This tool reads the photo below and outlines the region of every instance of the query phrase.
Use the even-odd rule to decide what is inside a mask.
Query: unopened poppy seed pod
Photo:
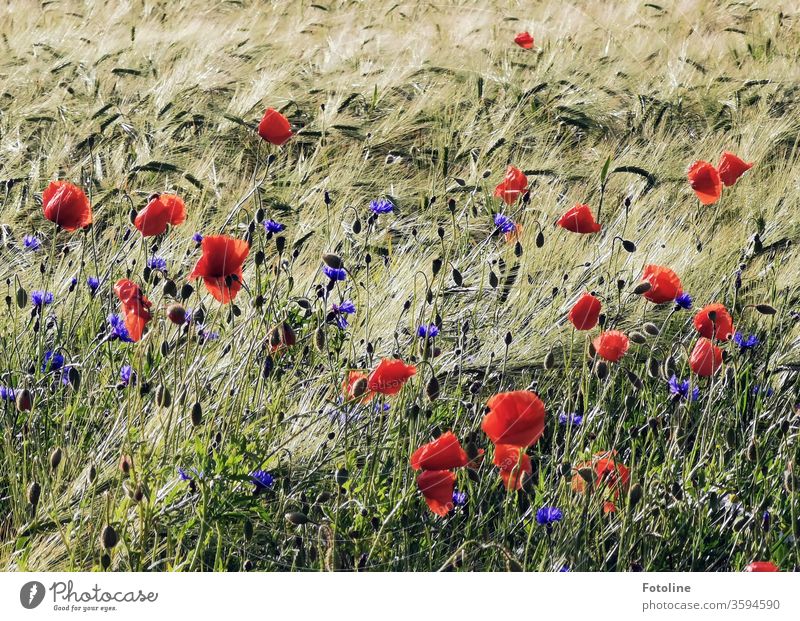
[[[182,305],[178,304],[171,304],[167,309],[167,314],[168,318],[173,324],[177,325],[181,325],[185,323],[186,319],[186,310]]]
[[[34,481],[28,486],[27,491],[27,498],[28,502],[32,505],[34,509],[37,507],[40,499],[41,491],[41,487],[39,483]]]
[[[50,464],[51,470],[55,471],[61,463],[63,455],[61,447],[57,447],[50,453]]]
[[[338,255],[331,253],[326,253],[322,255],[322,260],[324,264],[333,269],[342,269],[343,265],[343,261]]]
[[[160,407],[169,408],[172,403],[172,397],[170,392],[168,388],[163,385],[159,385],[156,391],[156,402]]]
[[[103,529],[101,533],[100,539],[100,543],[102,548],[107,550],[112,549],[116,546],[119,540],[116,530],[110,525],[106,525]]]
[[[293,525],[297,526],[306,524],[310,521],[307,515],[303,513],[298,511],[290,512],[285,514],[285,519]]]
[[[436,376],[432,376],[428,382],[425,388],[426,394],[429,400],[434,401],[439,397],[440,391],[440,385],[438,380]]]

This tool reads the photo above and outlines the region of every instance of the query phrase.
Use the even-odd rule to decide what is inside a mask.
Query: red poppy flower
[[[771,562],[767,561],[756,561],[747,565],[744,570],[746,572],[778,572],[780,571],[777,565]]]
[[[186,218],[186,212],[184,202],[180,197],[170,194],[154,195],[145,208],[138,213],[133,224],[144,237],[159,235],[165,232],[168,224],[175,226],[184,222]]]
[[[227,304],[235,298],[242,286],[242,265],[249,253],[249,246],[245,241],[232,238],[224,235],[203,237],[202,243],[202,254],[189,277],[191,279],[202,277],[206,287],[213,297],[223,304]]]
[[[614,330],[602,332],[592,341],[594,349],[600,357],[610,362],[618,362],[626,353],[629,347],[629,339],[624,333]]]
[[[379,393],[386,395],[392,395],[397,394],[408,379],[416,374],[416,367],[412,365],[407,365],[398,359],[382,359],[376,369],[371,372],[368,378],[368,390],[372,392]]]
[[[706,306],[699,311],[694,318],[694,326],[701,336],[708,338],[714,336],[720,340],[729,340],[733,335],[734,331],[733,320],[723,304],[715,303]],[[713,322],[709,315],[711,312],[715,313],[715,318]]]
[[[282,145],[293,136],[290,124],[287,118],[279,112],[269,107],[265,112],[258,126],[258,133],[261,138],[270,143],[278,146]]]
[[[456,437],[450,430],[440,435],[437,439],[422,446],[413,453],[410,460],[411,466],[414,470],[444,470],[466,466],[468,461],[467,455]]]
[[[514,204],[525,191],[528,182],[526,177],[521,170],[513,166],[509,165],[504,180],[495,188],[494,197],[500,197],[506,203],[510,205]]]
[[[650,283],[651,287],[648,291],[643,294],[646,299],[657,304],[675,300],[682,292],[682,285],[680,279],[671,269],[657,265],[646,265],[643,272],[642,280]]]
[[[620,493],[626,490],[630,479],[630,470],[616,459],[616,451],[597,452],[593,457],[591,462],[583,462],[575,466],[576,473],[572,477],[571,486],[574,491],[582,493],[586,490],[586,481],[577,471],[591,468],[594,478],[594,486],[598,489],[602,488],[612,493],[615,498],[619,497]]]
[[[493,463],[500,468],[500,475],[507,490],[518,489],[522,488],[523,474],[531,475],[532,471],[532,467],[530,457],[524,452],[524,448],[519,446],[506,444],[496,444]]]
[[[517,45],[525,49],[531,49],[534,44],[534,39],[527,31],[517,34],[514,41]]]
[[[577,330],[589,330],[593,328],[597,325],[601,307],[601,301],[589,293],[584,293],[570,310],[568,316],[568,320],[574,325]]]
[[[617,510],[616,504],[610,501],[604,501],[603,506],[603,512],[604,514],[615,513]]]
[[[558,226],[575,233],[588,234],[599,232],[601,229],[601,225],[595,221],[594,217],[588,205],[584,204],[577,204],[567,211],[557,222]]]
[[[691,354],[689,362],[690,367],[693,372],[702,377],[708,377],[714,374],[720,367],[722,363],[722,352],[720,348],[716,346],[707,338],[701,337],[697,342]]]
[[[429,508],[436,514],[440,516],[446,516],[453,507],[453,493],[455,482],[455,476],[452,472],[445,470],[426,470],[421,472],[417,479],[418,488],[422,493]]]
[[[721,196],[722,188],[722,183],[719,172],[709,163],[705,161],[695,161],[689,168],[687,175],[692,188],[702,204],[709,205],[718,201]]]
[[[482,429],[495,444],[509,444],[525,447],[531,446],[543,435],[545,420],[545,406],[539,397],[533,392],[524,390],[496,394],[487,401],[488,412],[482,420]]]
[[[92,223],[92,211],[87,196],[80,188],[66,181],[52,181],[44,191],[42,197],[43,211],[45,218],[56,224],[67,231],[72,231],[83,228]]]
[[[720,178],[722,182],[725,186],[733,186],[739,178],[754,165],[744,161],[732,153],[725,151],[721,156],[718,169]]]
[[[125,317],[125,325],[131,339],[135,342],[140,340],[143,334],[144,328],[150,320],[152,316],[149,310],[152,304],[142,293],[138,285],[130,280],[125,279],[121,279],[114,285],[114,290],[122,304],[122,310]]]

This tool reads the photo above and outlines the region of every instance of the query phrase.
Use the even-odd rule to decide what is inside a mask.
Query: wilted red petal
[[[343,394],[346,400],[350,400],[355,398],[354,389],[355,383],[362,378],[366,380],[367,378],[367,374],[359,371],[351,370],[346,378],[342,388]],[[375,394],[368,392],[366,392],[362,395],[361,402],[367,402],[373,398]]]
[[[580,470],[590,468],[593,473],[595,489],[602,489],[612,493],[615,498],[619,497],[620,493],[626,490],[630,480],[630,471],[625,465],[616,460],[616,451],[605,451],[594,454],[591,462],[584,462],[576,465],[571,484],[572,490],[581,493],[585,491],[587,483],[579,473]]]
[[[709,205],[718,201],[721,195],[722,189],[722,183],[719,172],[709,163],[705,161],[695,161],[689,168],[687,175],[692,188],[702,204]]]
[[[570,311],[568,315],[568,320],[574,325],[577,330],[589,330],[593,328],[597,325],[601,307],[601,301],[589,293],[584,293],[575,304]]]
[[[186,215],[185,206],[182,200],[178,196],[170,194],[163,194],[154,197],[143,210],[138,213],[133,224],[145,237],[163,234],[167,228],[167,224],[178,225],[185,221]]]
[[[602,332],[592,341],[595,350],[598,355],[605,360],[612,362],[618,362],[626,353],[629,347],[629,339],[624,333],[614,330]]]
[[[718,170],[721,181],[726,186],[733,186],[739,178],[748,170],[752,168],[753,164],[746,162],[730,152],[726,151],[721,156]]]
[[[584,204],[577,204],[570,209],[558,220],[557,225],[569,231],[581,234],[589,234],[601,231],[601,225],[595,221],[594,217],[588,205]]]
[[[747,565],[744,570],[746,572],[779,572],[780,570],[776,564],[772,562],[766,561],[756,561]]]
[[[524,474],[530,475],[532,472],[532,466],[530,458],[524,451],[524,447],[506,444],[496,444],[493,463],[500,468],[500,475],[507,490],[521,489]]]
[[[392,395],[397,394],[408,379],[416,374],[416,367],[412,365],[407,365],[398,359],[383,359],[375,370],[368,376],[368,390],[372,392],[379,393],[386,395]]]
[[[504,180],[495,188],[494,197],[500,197],[506,203],[510,205],[515,203],[525,191],[527,187],[527,178],[521,170],[513,166],[509,165]]]
[[[42,197],[43,212],[45,217],[67,231],[73,231],[87,226],[92,223],[92,213],[88,198],[80,188],[66,181],[52,181],[44,191]]]
[[[482,422],[482,429],[495,444],[508,444],[527,447],[532,445],[543,435],[545,420],[545,407],[542,401],[535,393],[523,390],[510,392],[500,393],[490,398],[487,403],[489,411],[485,416]]]
[[[278,146],[282,145],[292,137],[292,133],[290,124],[287,118],[279,112],[269,107],[265,112],[258,126],[258,133],[260,137],[270,143]]]
[[[467,465],[468,458],[457,438],[450,430],[440,435],[437,439],[418,448],[412,455],[410,460],[411,466],[414,470],[445,470],[460,467]]]
[[[675,300],[682,292],[682,285],[678,276],[670,269],[666,267],[657,265],[646,265],[643,272],[642,280],[650,283],[651,287],[648,291],[643,294],[646,299],[657,304]]]
[[[453,493],[455,482],[455,476],[452,472],[445,470],[427,470],[421,472],[417,479],[418,488],[422,493],[429,508],[436,514],[440,516],[446,516],[453,507]]]
[[[708,377],[712,375],[721,367],[722,361],[722,351],[707,338],[701,337],[697,342],[690,356],[689,365],[693,372],[702,377]]]
[[[130,336],[133,341],[139,341],[143,334],[144,328],[150,320],[152,316],[149,310],[153,304],[142,293],[138,285],[127,279],[121,279],[115,285],[114,290],[121,302],[126,327]]]
[[[525,49],[531,49],[534,44],[534,38],[527,32],[523,32],[516,35],[514,42],[519,46]]]
[[[723,304],[715,303],[706,306],[698,312],[694,318],[694,326],[701,336],[708,338],[714,336],[720,340],[728,340],[733,337],[734,331],[733,320]],[[708,314],[714,312],[716,316],[713,322]]]

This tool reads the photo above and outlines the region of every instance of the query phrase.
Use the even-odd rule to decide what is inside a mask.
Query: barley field
[[[11,0],[0,5],[0,283],[0,567],[7,571],[735,571],[800,567],[799,435],[800,431],[800,162],[800,6],[793,2],[688,0],[417,2],[387,1]],[[726,183],[729,162],[741,169]]]

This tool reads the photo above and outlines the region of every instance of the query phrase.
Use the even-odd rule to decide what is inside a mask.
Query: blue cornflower
[[[678,307],[683,309],[688,310],[692,308],[692,298],[688,292],[683,292],[676,297],[675,301]]]
[[[15,392],[13,388],[8,387],[4,386],[0,386],[0,400],[11,401],[15,401]]]
[[[203,239],[203,235],[199,232],[197,232],[193,234],[192,238],[195,243],[200,244]]]
[[[538,524],[549,527],[554,523],[562,520],[563,514],[559,507],[543,506],[536,511],[536,520]]]
[[[56,371],[61,369],[64,364],[64,356],[58,352],[48,351],[45,354],[41,369],[42,373],[45,373],[49,371]]]
[[[350,325],[345,315],[341,314],[337,314],[334,319],[336,324],[339,329],[344,330]]]
[[[35,251],[40,249],[41,243],[39,239],[34,235],[25,235],[23,238],[23,247],[28,250]]]
[[[31,292],[31,299],[33,306],[37,307],[41,307],[44,305],[48,305],[52,303],[54,299],[53,293],[49,292],[36,290]]]
[[[123,385],[127,386],[133,381],[135,384],[135,373],[130,365],[123,365],[120,370],[120,380]]]
[[[760,342],[756,335],[752,334],[745,338],[742,333],[736,332],[734,335],[734,342],[739,346],[741,350],[746,350],[754,348],[760,344]]]
[[[684,400],[696,401],[699,397],[700,391],[699,387],[692,388],[690,393],[690,380],[685,380],[681,381],[674,375],[668,380],[670,394],[675,395]]]
[[[75,286],[76,286],[78,281],[77,277],[72,277],[69,282],[70,283],[69,287],[71,291]]]
[[[764,387],[757,385],[755,385],[752,390],[753,397],[760,394],[765,398],[769,398],[774,394],[774,390],[768,386]]]
[[[323,273],[330,279],[334,281],[344,281],[346,277],[346,273],[345,269],[341,268],[333,268],[329,266],[325,265],[323,268]]]
[[[96,292],[100,284],[100,282],[98,278],[91,276],[87,278],[87,284],[91,292],[94,293]]]
[[[438,327],[434,324],[430,324],[427,326],[422,325],[418,327],[417,334],[418,338],[432,338],[437,337],[440,331]]]
[[[272,488],[274,484],[274,477],[269,472],[262,470],[256,470],[250,474],[251,479],[255,486],[257,492]]]
[[[111,327],[110,339],[113,340],[118,339],[123,342],[133,342],[125,325],[124,319],[120,315],[114,314],[110,314],[107,319]]]
[[[272,219],[268,219],[263,223],[265,230],[269,233],[278,233],[285,230],[286,226],[283,224],[276,221]]]
[[[179,467],[177,469],[180,480],[185,481],[190,481],[193,479],[192,478],[183,468]]]
[[[385,412],[389,411],[391,407],[389,403],[383,402],[385,403],[375,403],[374,408],[375,412]]]
[[[499,213],[494,215],[494,224],[501,232],[506,233],[511,233],[516,231],[516,223],[512,219],[507,216]]]
[[[577,426],[581,425],[583,420],[583,416],[579,414],[575,413],[561,413],[559,416],[559,423],[562,425],[570,425]]]
[[[349,300],[345,300],[340,304],[332,304],[332,310],[337,313],[352,314],[356,312],[356,308],[353,302]]]
[[[207,329],[201,329],[200,334],[204,341],[214,341],[219,339],[219,333]]]
[[[467,495],[465,491],[454,490],[452,498],[454,506],[459,507],[465,505],[467,500]]]
[[[569,572],[572,570],[566,564],[559,569],[559,572]]]
[[[166,259],[159,257],[155,256],[148,259],[147,266],[152,269],[163,271],[166,271],[167,265]]]
[[[390,213],[394,210],[395,207],[393,203],[387,199],[383,198],[379,198],[381,199],[376,199],[370,202],[370,206],[369,207],[372,212],[379,215]]]

